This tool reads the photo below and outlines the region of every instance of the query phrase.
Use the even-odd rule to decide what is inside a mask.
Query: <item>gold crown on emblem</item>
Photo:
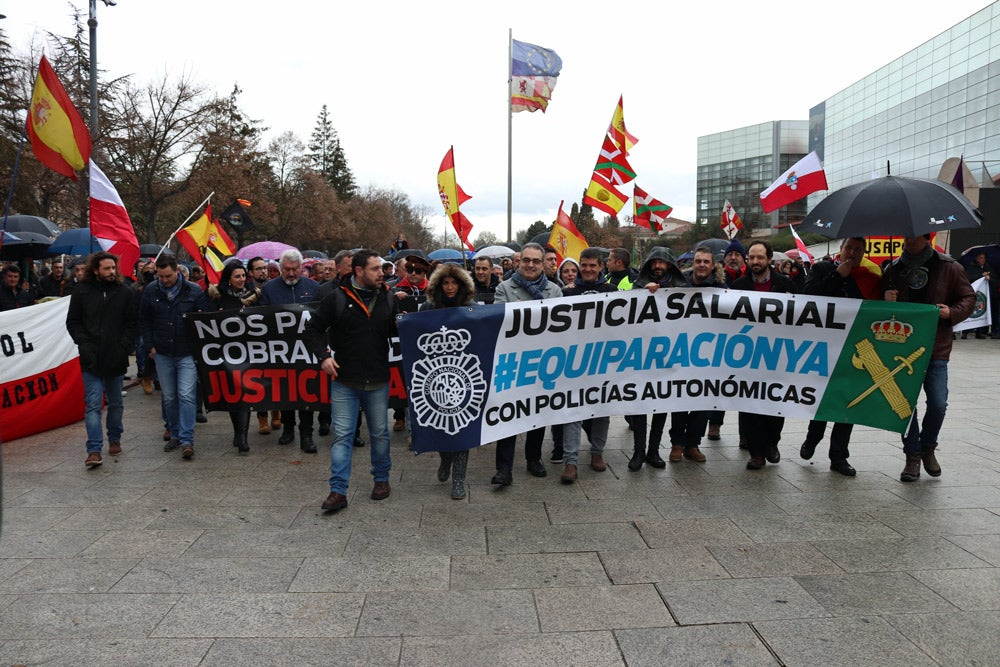
[[[883,342],[904,343],[913,332],[914,328],[911,324],[897,321],[894,316],[888,320],[872,322],[871,327],[875,339]]]

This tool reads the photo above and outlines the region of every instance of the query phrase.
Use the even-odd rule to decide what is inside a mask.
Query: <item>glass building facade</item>
[[[697,222],[720,221],[725,200],[729,201],[741,218],[745,226],[751,228],[768,228],[804,217],[806,210],[806,201],[797,202],[769,214],[764,213],[760,204],[759,194],[768,187],[785,171],[806,154],[809,141],[809,123],[804,120],[773,121],[705,136],[698,137],[697,194]]]

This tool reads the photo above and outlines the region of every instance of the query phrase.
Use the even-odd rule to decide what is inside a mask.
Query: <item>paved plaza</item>
[[[369,448],[357,449],[347,510],[326,516],[318,508],[328,492],[328,447],[311,456],[251,429],[249,457],[236,456],[228,414],[214,413],[197,429],[194,461],[162,451],[159,398],[133,386],[126,397],[124,454],[86,470],[83,422],[3,445],[3,528],[0,537],[0,665],[829,665],[1000,665],[1000,340],[957,340],[950,368],[950,404],[939,452],[944,476],[904,485],[897,480],[904,460],[897,435],[857,426],[851,447],[856,479],[830,472],[824,442],[811,462],[798,458],[806,422],[792,419],[785,425],[781,463],[750,473],[738,444],[735,413],[728,413],[721,442],[705,443],[706,464],[686,460],[661,469],[626,470],[632,439],[623,419],[613,418],[605,473],[592,472],[583,453],[578,484],[560,485],[561,466],[548,464],[548,479],[527,476],[520,444],[513,487],[497,490],[488,483],[494,471],[493,445],[471,452],[467,499],[451,500],[449,484],[436,481],[437,455],[412,456],[401,433],[393,433],[392,496],[382,502],[370,501]]]

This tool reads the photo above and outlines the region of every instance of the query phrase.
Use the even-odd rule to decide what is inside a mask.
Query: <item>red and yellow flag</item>
[[[59,173],[76,180],[75,171],[82,170],[89,160],[91,151],[91,139],[82,119],[46,58],[42,55],[26,122],[26,129],[34,154],[41,163]]]
[[[218,284],[225,260],[236,252],[235,245],[226,232],[212,219],[210,203],[201,217],[185,226],[177,233],[176,238],[189,254],[204,270],[209,283]]]
[[[583,199],[584,203],[616,217],[624,206],[628,198],[614,187],[611,182],[599,173],[595,171]]]
[[[558,214],[549,239],[548,245],[555,249],[560,264],[567,257],[579,261],[580,253],[590,246],[568,214],[563,211],[563,202],[561,201],[559,207]]]
[[[453,147],[450,147],[441,164],[437,177],[439,193],[446,215],[451,221],[460,239],[471,251],[475,248],[468,239],[473,225],[459,210],[461,204],[471,199],[457,183],[456,178],[453,151]]]
[[[607,131],[617,147],[623,151],[626,157],[635,144],[638,143],[638,138],[628,132],[625,126],[623,115],[623,98],[621,95],[619,101],[614,111],[612,120]]]

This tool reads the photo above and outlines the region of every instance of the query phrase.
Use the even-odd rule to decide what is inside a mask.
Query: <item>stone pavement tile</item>
[[[200,481],[189,487],[181,486],[176,484],[154,485],[147,486],[144,495],[132,502],[132,505],[154,508],[158,510],[166,508],[173,509],[187,507],[216,507],[233,490],[232,486],[219,480]]]
[[[321,506],[330,491],[316,495],[313,501],[300,509],[291,524],[291,528],[300,529],[320,527],[324,530],[360,528],[392,528],[410,530],[415,530],[420,524],[422,509],[421,504],[407,502],[399,496],[398,485],[390,498],[380,501],[370,500],[370,488],[361,489],[355,488],[347,490],[348,505],[346,509],[333,513],[322,511]]]
[[[141,497],[146,492],[140,488],[120,487],[107,487],[97,488],[91,486],[82,489],[74,488],[62,488],[38,487],[9,501],[10,507],[72,507],[76,508],[89,507],[104,507],[118,505],[131,502]]]
[[[704,546],[692,544],[665,548],[601,551],[600,556],[608,575],[615,584],[657,583],[661,582],[729,578],[729,574],[709,552]]]
[[[278,557],[282,558],[328,556],[338,556],[343,553],[350,534],[348,529],[332,527],[328,532],[306,529],[256,530],[255,531],[206,529],[193,545],[184,553],[184,557],[204,558],[209,557]]]
[[[512,554],[477,556],[452,556],[451,561],[451,571],[450,590],[476,590],[584,586],[588,587],[609,585],[610,581],[596,553],[583,553],[533,554]]]
[[[488,526],[486,530],[490,554],[578,552],[597,551],[611,549],[643,549],[647,546],[634,525],[623,523],[609,523],[607,524],[585,524],[531,527],[527,529],[515,526]]]
[[[870,515],[903,535],[910,537],[936,535],[1000,534],[1000,516],[982,508],[972,508],[968,509],[959,509],[921,510],[901,512],[870,511]]]
[[[387,556],[376,554],[369,554],[360,559],[355,556],[327,557],[314,557],[306,558],[288,588],[288,592],[352,592],[448,590],[450,559],[447,555],[430,556],[426,555],[403,555]]]
[[[766,469],[758,471],[748,471],[744,468],[740,473],[721,476],[709,476],[679,480],[682,487],[691,495],[769,495],[799,492],[796,486],[780,477],[780,473],[777,469],[782,464],[774,465],[769,464]]]
[[[302,562],[302,558],[151,558],[142,561],[123,577],[111,590],[115,593],[180,593],[209,591],[216,592],[260,593],[286,591]]]
[[[747,624],[734,624],[702,626],[631,629],[614,630],[615,636],[629,667],[677,665],[739,665],[743,667],[762,667],[778,664],[767,648]]]
[[[929,570],[913,572],[912,576],[963,611],[993,611],[1000,610],[1000,568],[952,570],[943,571]]]
[[[152,633],[151,637],[241,637],[245,638],[348,637],[354,635],[364,602],[364,594],[314,593],[245,593],[220,595],[213,594],[189,594],[182,596]]]
[[[4,531],[3,538],[0,542],[0,558],[68,558],[76,555],[103,535],[104,531],[94,531],[48,530],[44,531],[20,532],[16,533]]]
[[[495,472],[488,472],[477,478],[467,476],[467,486],[470,504],[503,504],[517,502],[536,502],[560,500],[565,502],[583,501],[586,497],[580,484],[565,485],[559,484],[559,475],[553,470],[549,470],[549,476],[543,479],[530,478],[523,468],[515,466],[513,484],[509,487],[499,487],[488,483]]]
[[[662,627],[674,625],[674,620],[655,587],[649,584],[594,587],[573,587],[538,589],[534,593],[542,632],[579,631],[647,627]]]
[[[713,545],[708,547],[709,552],[725,569],[732,577],[739,578],[820,574],[839,574],[843,571],[832,561],[810,543],[787,543],[740,545]]]
[[[54,529],[75,530],[139,530],[144,528],[160,514],[159,509],[144,507],[137,507],[131,504],[123,504],[97,508],[89,507],[82,508],[55,525]]]
[[[458,526],[469,527],[490,525],[495,526],[503,525],[528,527],[549,525],[549,517],[543,502],[480,503],[465,503],[448,500],[447,503],[424,504],[420,522],[421,527],[441,527]]]
[[[363,611],[357,626],[356,636],[405,636],[502,634],[511,633],[538,633],[539,623],[532,594],[526,590],[492,590],[488,591],[448,591],[369,593],[366,597]]]
[[[989,563],[979,559],[967,550],[959,547],[941,536],[907,538],[859,540],[821,541],[815,543],[815,547],[848,573],[899,571],[988,567]]]
[[[112,665],[119,667],[144,667],[151,665],[166,667],[183,667],[201,664],[212,643],[212,639],[124,639],[117,637],[50,640],[31,640],[9,641],[0,646],[0,663],[7,665]]]
[[[936,484],[936,480],[923,476],[919,484],[900,485],[899,489],[894,490],[899,496],[920,507],[927,509],[946,509],[1000,507],[1000,488],[991,486],[947,486]]]
[[[767,543],[854,539],[898,538],[900,535],[882,523],[865,514],[822,514],[789,516],[791,515],[774,515],[765,521],[750,517],[734,517],[733,522],[749,535],[755,542]]]
[[[340,638],[324,639],[275,637],[277,638],[229,638],[215,640],[199,667],[273,667],[277,665],[293,665],[297,667],[328,667],[334,664],[338,667],[364,667],[370,665],[396,665],[399,661],[401,642],[400,638]]]
[[[251,488],[235,487],[219,500],[218,505],[223,506],[257,507],[286,506],[318,505],[317,500],[321,503],[323,498],[323,487],[319,486],[294,485],[280,486],[273,488]]]
[[[732,579],[705,581],[670,582],[657,585],[678,624],[687,625],[821,617],[830,616],[792,577],[766,577],[767,578]]]
[[[604,523],[630,521],[645,519],[659,519],[660,515],[647,498],[630,498],[628,499],[602,499],[568,503],[557,501],[546,503],[546,508],[552,524]]]
[[[973,535],[969,536],[948,536],[946,539],[981,559],[988,562],[993,566],[1000,567],[1000,535]]]
[[[38,561],[36,559],[24,558],[0,558],[0,582],[2,582],[15,575],[15,574],[29,565]]]
[[[642,473],[637,476],[626,468],[626,464],[622,464],[624,477],[617,478],[604,473],[599,477],[581,479],[578,484],[572,485],[582,490],[586,498],[593,500],[610,499],[633,499],[637,497],[664,497],[687,496],[688,492],[682,487],[676,479],[664,475],[646,476]]]
[[[37,559],[11,577],[0,583],[0,593],[9,594],[66,593],[105,593],[138,563],[138,559],[97,559],[76,557],[68,568],[66,562],[60,559]]]
[[[824,576],[799,576],[794,579],[834,616],[869,614],[904,613],[924,613],[946,611],[954,608],[947,601],[905,572],[886,572]]]
[[[104,474],[110,473],[135,472],[157,470],[166,463],[162,453],[158,455],[151,453],[144,452],[134,446],[130,447],[127,443],[123,442],[124,454],[114,458],[108,452],[106,444],[102,453],[104,462],[101,471]],[[81,449],[80,455],[64,461],[60,464],[52,468],[52,472],[67,473],[73,473],[82,468],[82,462],[79,457],[81,454],[85,459],[85,452]]]
[[[727,495],[718,497],[704,496],[664,498],[650,498],[651,501],[664,519],[705,518],[729,518],[737,516],[755,517],[757,521],[764,520],[774,514],[783,512],[763,495],[750,500],[745,496]]]
[[[387,527],[359,526],[353,530],[344,553],[345,556],[374,554],[387,555],[454,555],[483,554],[487,553],[486,532],[483,527],[440,527],[413,529],[391,526]]]
[[[190,529],[225,529],[268,530],[280,529],[289,527],[299,511],[297,507],[247,508],[219,507],[209,506],[197,507],[173,506],[166,512],[162,512],[146,527],[153,530]]]
[[[624,664],[612,632],[573,632],[567,633],[484,635],[463,635],[451,637],[404,637],[399,665],[407,667],[438,667],[442,665],[484,666],[501,665],[531,665],[539,667],[563,667],[568,664],[578,667],[610,667]]]
[[[692,519],[665,519],[636,521],[635,525],[650,548],[658,548],[682,545],[740,544],[749,544],[752,540],[728,518],[694,518]]]
[[[19,596],[15,602],[0,609],[0,639],[15,640],[29,637],[35,639],[60,638],[131,638],[148,637],[167,612],[177,603],[180,595],[125,595],[89,594],[48,594]]]
[[[57,524],[65,519],[78,513],[79,509],[71,507],[8,507],[5,501],[3,509],[3,533],[23,533],[40,532],[52,528]]]
[[[877,665],[881,667],[930,667],[937,664],[894,628],[884,618],[870,616],[827,619],[802,619],[758,622],[753,625],[766,643],[785,665],[822,665],[826,667],[856,667],[860,665]]]
[[[78,556],[89,558],[135,558],[158,557],[170,558],[180,556],[194,543],[203,532],[200,528],[190,530],[124,530],[108,531],[84,550]]]
[[[1000,653],[1000,633],[996,632],[1000,624],[1000,612],[949,612],[940,614],[910,614],[884,617],[893,627],[931,657],[943,665],[989,665],[997,663],[997,657]]]
[[[807,514],[821,514],[866,512],[873,514],[878,511],[888,511],[893,510],[902,511],[919,509],[914,505],[887,490],[837,490],[835,491],[798,493],[769,496],[770,500],[785,512],[792,515]]]

